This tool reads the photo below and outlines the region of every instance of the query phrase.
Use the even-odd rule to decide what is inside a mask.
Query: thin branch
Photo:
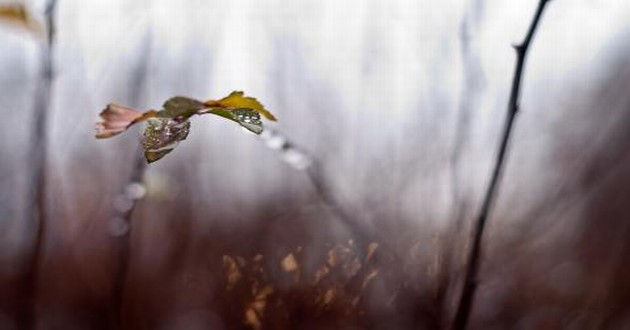
[[[46,4],[44,15],[46,33],[44,42],[40,50],[40,77],[35,97],[33,124],[31,134],[31,146],[28,163],[30,167],[28,201],[26,219],[31,222],[34,231],[26,262],[25,275],[22,280],[22,298],[24,305],[21,309],[21,314],[17,317],[22,329],[33,329],[36,324],[36,317],[37,283],[43,245],[46,222],[46,175],[47,155],[48,121],[54,76],[53,59],[53,48],[55,40],[55,12],[57,1],[49,0]]]
[[[454,272],[455,251],[459,249],[454,243],[463,232],[465,215],[469,204],[464,197],[460,184],[462,176],[460,166],[461,160],[466,144],[466,140],[469,134],[471,115],[477,104],[485,84],[485,79],[480,58],[472,49],[471,40],[471,35],[477,31],[483,12],[483,2],[479,0],[472,0],[462,19],[459,32],[460,46],[460,54],[462,59],[463,73],[463,86],[460,97],[456,122],[454,141],[450,158],[453,222],[445,234],[444,244],[441,245],[442,252],[438,252],[443,260],[441,273],[436,286],[436,302],[440,305],[438,318],[440,323],[445,324],[448,320],[445,301],[452,282],[458,276]]]
[[[147,163],[142,149],[139,145],[134,152],[134,159],[129,178],[122,192],[114,199],[114,213],[108,221],[108,230],[110,235],[117,239],[117,255],[118,261],[114,279],[113,296],[110,320],[112,329],[122,329],[122,320],[125,286],[128,276],[131,245],[131,239],[132,217],[137,204],[146,194],[146,189],[143,178],[147,168]],[[151,46],[152,38],[149,32],[140,47],[141,54],[130,86],[130,103],[134,106],[139,106],[145,94],[148,76],[151,53]]]
[[[359,248],[359,253],[364,253],[367,246],[375,236],[375,230],[369,225],[357,222],[337,196],[322,168],[320,162],[301,148],[297,147],[294,143],[290,142],[288,138],[277,131],[266,127],[265,130],[260,136],[265,145],[271,149],[278,151],[282,159],[296,170],[304,171],[315,191],[320,199],[329,210],[333,212],[340,222],[353,231],[356,236],[357,245]],[[387,249],[386,242],[378,242],[381,247]]]
[[[540,21],[543,12],[549,0],[540,0],[537,9],[526,36],[523,42],[519,45],[514,46],[517,56],[517,60],[511,88],[507,111],[507,115],[494,168],[492,174],[490,182],[485,195],[480,213],[474,224],[474,230],[472,234],[472,244],[464,277],[464,282],[461,297],[457,308],[453,325],[453,329],[461,330],[466,329],[471,311],[477,284],[481,252],[481,243],[485,227],[496,193],[503,169],[503,165],[505,161],[506,153],[514,122],[515,117],[519,109],[519,101],[521,84],[525,60],[531,41]]]
[[[136,158],[127,184],[123,193],[119,195],[115,201],[115,209],[116,215],[109,219],[108,228],[109,234],[119,239],[117,247],[118,262],[114,279],[113,298],[113,303],[111,309],[111,315],[112,329],[118,329],[122,328],[122,315],[125,286],[128,275],[129,264],[131,245],[131,222],[134,211],[138,201],[144,197],[146,193],[146,189],[143,183],[143,177],[147,167],[143,154],[140,149],[134,153]]]

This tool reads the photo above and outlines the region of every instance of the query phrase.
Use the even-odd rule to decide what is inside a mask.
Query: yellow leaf
[[[262,328],[262,324],[260,316],[256,311],[254,308],[251,307],[246,310],[245,315],[245,323],[251,327],[253,329],[257,330]]]
[[[243,276],[240,270],[240,267],[236,260],[230,256],[224,255],[223,260],[224,268],[226,268],[227,285],[228,289],[232,288],[235,285],[240,281]]]
[[[289,253],[281,262],[282,269],[286,272],[290,272],[297,271],[299,267],[298,266],[297,262],[293,254],[294,253]]]
[[[251,109],[259,113],[269,120],[276,121],[275,116],[265,109],[263,105],[259,101],[252,97],[246,97],[242,91],[235,91],[226,97],[219,100],[210,100],[205,102],[205,105],[211,107],[216,107],[228,109],[233,109],[244,108]]]
[[[368,245],[367,250],[367,255],[365,259],[366,262],[370,260],[373,256],[379,245],[379,244],[375,242],[372,242]]]
[[[41,34],[43,32],[41,26],[31,18],[24,6],[20,4],[15,4],[11,5],[7,4],[5,5],[0,5],[0,21],[5,21],[10,22],[17,23],[25,27],[33,32],[37,34]]]
[[[4,5],[0,6],[0,18],[4,20],[10,20],[25,23],[28,21],[28,16],[24,6],[18,4],[14,5]]]

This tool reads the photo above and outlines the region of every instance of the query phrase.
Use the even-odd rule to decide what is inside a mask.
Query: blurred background
[[[534,0],[354,1],[57,0],[51,9],[49,1],[0,1],[0,29],[0,295],[0,329],[446,329],[457,301],[471,228],[491,172],[505,114],[515,57],[511,44],[521,43],[538,2]],[[527,59],[521,104],[501,186],[484,238],[484,256],[469,329],[630,329],[630,15],[630,2],[622,0],[557,0],[549,2]],[[272,140],[245,134],[233,123],[210,116],[194,118],[189,139],[158,163],[143,167],[137,163],[142,126],[105,141],[94,139],[94,126],[100,112],[110,101],[143,110],[160,109],[166,98],[181,95],[203,100],[221,98],[236,89],[256,97],[279,118],[277,123],[264,123],[293,146],[279,152]],[[47,33],[47,16],[54,32]]]

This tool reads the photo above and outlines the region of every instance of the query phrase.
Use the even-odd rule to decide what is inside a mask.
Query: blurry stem
[[[357,244],[360,248],[360,253],[365,252],[363,248],[369,244],[370,239],[374,237],[374,231],[361,225],[352,218],[337,198],[326,177],[323,172],[321,165],[317,160],[314,160],[311,165],[305,171],[309,180],[322,201],[346,226],[353,230],[358,237],[357,240]]]
[[[462,194],[458,186],[459,180],[459,174],[458,169],[462,153],[466,140],[470,123],[471,111],[473,110],[480,92],[483,87],[484,81],[480,58],[471,51],[471,30],[475,29],[481,16],[481,9],[482,5],[480,0],[473,0],[470,11],[464,15],[460,28],[460,49],[463,67],[464,85],[461,93],[456,125],[453,149],[450,160],[453,180],[452,188],[453,192],[453,204],[457,208]]]
[[[42,252],[46,220],[46,174],[48,129],[47,124],[50,108],[52,88],[54,78],[53,57],[53,49],[55,38],[55,12],[57,1],[53,0],[47,0],[44,15],[46,33],[44,41],[40,50],[40,78],[38,82],[34,103],[34,113],[29,158],[30,171],[29,175],[30,181],[28,185],[29,192],[26,219],[32,223],[33,235],[30,248],[26,260],[25,274],[22,280],[22,299],[24,303],[17,318],[21,329],[30,329],[35,328],[37,291],[37,284],[40,260]]]
[[[355,220],[339,200],[321,166],[320,162],[300,148],[296,147],[294,143],[290,142],[288,138],[277,131],[266,127],[265,130],[260,136],[266,146],[279,152],[282,159],[291,166],[297,170],[304,171],[319,198],[336,216],[343,224],[353,231],[356,236],[357,244],[359,248],[359,253],[363,254],[370,241],[375,235],[375,231],[367,225],[363,225]],[[383,248],[387,248],[381,244],[385,242],[379,242]]]
[[[130,177],[123,193],[118,197],[129,203],[127,208],[115,210],[118,214],[109,220],[113,226],[122,226],[119,232],[109,233],[119,237],[119,244],[117,245],[118,261],[114,280],[112,318],[113,323],[112,329],[122,329],[122,311],[124,295],[124,289],[128,272],[131,242],[130,238],[131,234],[131,224],[132,216],[138,200],[145,196],[142,190],[146,191],[142,182],[147,166],[142,150],[137,150],[134,154],[136,155]],[[140,192],[136,191],[140,188]]]
[[[459,303],[457,308],[453,325],[453,329],[460,330],[466,329],[471,311],[477,284],[481,252],[481,243],[486,222],[496,195],[498,185],[502,172],[508,144],[512,130],[514,120],[519,108],[519,100],[521,83],[525,60],[531,42],[545,7],[550,0],[540,0],[537,7],[536,12],[523,42],[519,45],[514,46],[517,55],[517,59],[510,94],[507,111],[507,115],[501,138],[498,152],[490,182],[485,194],[481,210],[478,217],[473,225],[472,240],[472,245],[465,271],[463,287]]]
[[[454,244],[463,231],[465,215],[469,205],[464,198],[460,185],[460,163],[466,140],[469,132],[471,113],[475,107],[484,85],[484,77],[480,58],[471,50],[471,35],[476,31],[482,15],[483,5],[482,0],[472,0],[470,5],[462,20],[459,33],[461,58],[462,60],[464,85],[460,97],[456,122],[454,141],[450,162],[452,189],[453,221],[451,226],[445,234],[444,242],[441,246],[442,270],[437,284],[436,299],[439,304],[438,309],[439,313],[438,318],[439,323],[447,322],[445,314],[447,292],[452,279],[457,277],[453,272],[456,248]]]
[[[146,188],[144,184],[144,175],[147,168],[147,164],[142,147],[138,146],[133,154],[134,158],[129,178],[122,193],[117,198],[119,204],[115,206],[114,214],[109,223],[110,234],[117,239],[117,258],[118,262],[115,272],[113,288],[113,302],[111,308],[111,329],[123,329],[122,320],[125,286],[128,275],[131,245],[132,216],[138,201],[146,195]],[[152,38],[149,32],[139,47],[141,54],[138,61],[129,90],[130,94],[130,103],[135,107],[139,107],[145,92],[148,76],[151,53],[151,46]]]

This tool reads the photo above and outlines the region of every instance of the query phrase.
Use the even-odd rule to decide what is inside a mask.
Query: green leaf
[[[193,115],[206,106],[202,102],[186,97],[180,96],[176,96],[166,101],[163,106],[164,110],[160,115],[164,117],[177,118],[188,118]]]
[[[188,135],[190,127],[190,121],[186,119],[185,120],[181,120],[170,118],[158,117],[148,119],[148,124],[144,133],[144,137],[142,143],[145,153],[145,157],[148,163],[154,162],[160,159],[173,150],[179,143],[181,141],[186,139]]]
[[[214,109],[210,109],[206,112],[211,113],[217,115],[236,122],[231,112],[227,110],[220,108],[212,108]]]
[[[210,109],[207,113],[211,113],[228,119],[236,122],[249,131],[256,134],[261,134],[264,129],[261,118],[259,113],[251,109],[242,108],[230,110],[219,108]]]

